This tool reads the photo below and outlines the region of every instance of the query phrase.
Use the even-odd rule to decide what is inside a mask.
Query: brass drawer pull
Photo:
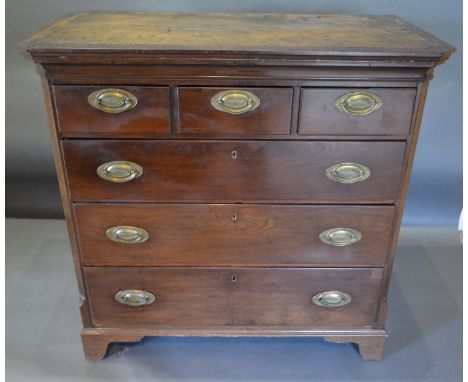
[[[104,112],[109,113],[121,113],[125,111],[133,109],[137,105],[138,101],[136,96],[129,92],[121,89],[108,88],[106,89],[102,89],[95,91],[88,96],[88,103],[93,107]]]
[[[143,172],[143,168],[139,165],[135,163],[127,161],[111,161],[113,162],[102,163],[97,169],[97,174],[103,179],[113,182],[117,183],[121,183],[128,182],[141,176]]]
[[[326,176],[330,179],[336,182],[347,184],[355,183],[363,181],[370,177],[371,173],[370,169],[367,166],[355,163],[339,163],[326,168]]]
[[[248,91],[238,90],[226,90],[218,93],[211,98],[211,105],[216,109],[220,111],[228,113],[237,115],[246,113],[254,110],[259,107],[260,103],[260,99],[252,93]]]
[[[375,94],[366,92],[351,92],[345,94],[341,96],[335,100],[335,107],[341,112],[352,115],[359,116],[363,115],[367,115],[381,108],[383,104],[383,102],[380,97]]]
[[[320,233],[319,237],[322,242],[329,245],[341,247],[342,246],[347,246],[355,243],[361,240],[362,234],[358,231],[354,229],[348,228],[331,228]]]
[[[151,293],[141,290],[123,290],[116,293],[114,297],[115,297],[116,301],[124,305],[135,307],[149,305],[155,302],[155,296]]]
[[[331,308],[340,307],[349,304],[353,298],[348,294],[343,292],[337,291],[326,291],[317,294],[312,298],[312,302],[317,305],[323,307]]]
[[[148,232],[141,228],[136,227],[132,226],[117,226],[109,228],[106,232],[106,235],[109,240],[119,243],[128,244],[135,244],[142,243],[148,240],[149,236]]]

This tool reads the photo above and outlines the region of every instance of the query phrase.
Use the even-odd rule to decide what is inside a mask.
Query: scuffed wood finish
[[[72,200],[79,201],[200,201],[206,202],[225,201],[274,201],[283,203],[306,202],[367,204],[372,203],[393,203],[398,195],[405,144],[401,142],[289,142],[231,141],[217,142],[195,141],[124,141],[75,140],[62,142],[67,168],[68,177]],[[123,160],[137,163],[145,169],[142,176],[130,182],[117,184],[98,178],[96,168],[104,162]],[[342,184],[326,178],[326,168],[341,162],[354,162],[368,166],[373,174],[362,182],[351,184]]]
[[[201,268],[142,268],[86,267],[85,273],[90,295],[93,322],[96,326],[113,327],[165,326],[169,325],[179,327],[190,326],[197,327],[234,325],[235,326],[308,326],[312,328],[371,328],[375,317],[382,273],[381,268],[369,269],[365,268],[357,269],[278,269],[220,268],[213,269]],[[144,290],[153,294],[157,298],[153,304],[139,307],[132,307],[120,304],[113,298],[116,292],[127,289]],[[312,298],[315,294],[330,290],[338,290],[352,295],[352,301],[345,306],[334,308],[323,308],[312,303]]]
[[[52,152],[56,168],[59,188],[62,204],[67,225],[67,230],[71,248],[75,273],[77,281],[79,294],[78,301],[82,322],[84,327],[88,327],[92,326],[91,319],[91,315],[84,277],[83,269],[80,258],[79,244],[76,232],[76,226],[74,220],[72,201],[68,199],[67,184],[63,154],[59,142],[56,115],[51,94],[51,85],[46,78],[41,77],[42,89],[46,108],[50,134],[52,143]]]
[[[81,338],[84,351],[86,358],[92,360],[98,360],[105,357],[110,343],[117,342],[137,342],[143,339],[144,336],[130,332],[103,333],[93,330],[83,329],[81,333]]]
[[[83,51],[96,50],[116,50],[121,52],[137,50],[143,54],[147,52],[175,52],[226,53],[241,52],[245,53],[300,54],[315,55],[325,57],[338,54],[385,57],[400,56],[411,58],[426,57],[437,60],[453,48],[433,36],[394,16],[315,15],[311,14],[293,15],[289,14],[229,14],[215,13],[203,14],[157,13],[79,12],[60,20],[34,35],[24,43],[27,50],[33,53],[44,51],[64,51],[76,49]]]
[[[85,354],[88,359],[95,360],[104,358],[109,344],[113,342],[138,342],[146,336],[166,336],[189,337],[197,336],[212,337],[292,337],[321,337],[330,342],[340,343],[345,342],[351,342],[357,345],[363,359],[368,360],[380,360],[383,354],[383,345],[388,336],[385,330],[368,329],[336,330],[311,329],[307,327],[241,326],[233,326],[187,327],[181,328],[166,326],[168,327],[136,328],[86,328],[81,331],[81,335]]]
[[[88,266],[289,266],[334,266],[379,267],[383,266],[389,242],[394,208],[389,206],[369,207],[344,206],[278,205],[209,205],[181,204],[154,205],[136,204],[115,205],[107,204],[74,204],[83,263]],[[119,225],[127,225],[139,227],[147,231],[150,237],[146,242],[132,245],[113,242],[105,236],[106,229]],[[349,227],[360,231],[363,237],[359,242],[346,246],[338,247],[325,244],[319,238],[320,232],[337,227]]]
[[[394,135],[405,135],[409,133],[414,102],[416,94],[416,89],[362,88],[302,88],[299,134],[310,135],[375,135],[379,136]],[[379,96],[383,103],[382,107],[368,115],[358,116],[346,114],[338,110],[335,106],[335,101],[342,95],[351,92],[367,92]]]
[[[410,179],[421,123],[429,84],[429,80],[432,76],[432,72],[429,72],[429,79],[425,81],[420,84],[419,95],[417,102],[417,107],[413,116],[413,127],[405,155],[405,160],[403,181],[401,185],[400,195],[400,200],[396,204],[392,237],[384,269],[384,274],[381,292],[381,304],[378,315],[376,319],[376,327],[380,329],[384,327],[388,307],[387,296],[394,260],[396,254],[399,235],[407,194],[409,187]]]
[[[185,64],[173,65],[162,62],[156,65],[142,65],[137,64],[121,66],[107,63],[101,65],[91,64],[83,65],[78,63],[63,65],[55,63],[46,64],[42,67],[47,69],[48,76],[56,82],[66,84],[80,84],[113,83],[118,85],[127,84],[158,85],[166,82],[183,86],[231,86],[258,87],[272,85],[286,87],[295,85],[329,87],[359,87],[365,85],[369,87],[417,87],[417,80],[424,80],[426,76],[426,69],[406,67],[385,68],[377,66],[369,67],[356,67],[360,62],[349,65],[334,67],[321,67],[314,61],[297,62],[296,65],[284,66],[274,66],[268,65],[262,60],[257,60],[255,65],[240,64],[190,65],[190,59],[186,59]]]
[[[377,361],[382,359],[383,355],[385,342],[388,336],[386,333],[381,333],[377,332],[375,333],[368,333],[371,335],[364,336],[360,335],[348,336],[344,335],[344,336],[337,335],[333,336],[324,336],[325,339],[330,342],[339,343],[350,342],[355,343],[358,347],[359,352],[362,358],[367,361]]]
[[[257,135],[270,134],[289,135],[290,133],[293,89],[289,88],[247,88],[243,87],[221,88],[182,88],[178,88],[178,96],[180,133],[185,135],[222,137],[231,134],[242,134]],[[212,97],[218,93],[227,90],[239,90],[251,92],[260,99],[260,106],[255,110],[239,115],[234,115],[214,109],[210,102]]]
[[[88,359],[104,358],[109,342],[137,342],[145,336],[321,336],[331,342],[355,342],[364,360],[381,359],[387,334],[384,329],[388,287],[428,83],[436,65],[447,59],[455,48],[394,16],[235,14],[183,14],[79,12],[58,21],[23,42],[23,50],[32,56],[42,77],[60,189],[71,242],[79,288],[83,346]],[[140,104],[132,111],[107,116],[87,104],[88,93],[102,87],[123,88],[137,95]],[[223,89],[249,89],[261,97],[261,107],[242,116],[227,115],[211,108],[210,97]],[[342,92],[370,91],[382,97],[384,107],[369,115],[356,117],[338,113],[333,104]],[[98,177],[95,170],[101,163],[122,159],[143,165],[144,175],[128,183],[113,184]],[[342,184],[326,179],[325,168],[340,162],[353,162],[369,166],[372,177],[360,183]],[[347,247],[328,247],[316,238],[320,232],[333,226],[353,228],[364,234],[360,242]],[[118,225],[140,226],[149,232],[149,241],[134,245],[117,244],[106,239],[105,229]],[[116,303],[114,294],[121,289],[143,289],[156,294],[156,303],[138,309]],[[311,302],[313,294],[327,290],[340,290],[352,295],[352,303],[339,308],[321,308]]]
[[[123,136],[130,137],[140,134],[147,136],[153,136],[170,133],[169,87],[122,86],[114,85],[104,85],[98,86],[54,86],[53,90],[56,104],[60,134],[65,137],[73,133],[91,137],[98,134],[107,133],[113,137]],[[88,97],[92,92],[107,88],[115,88],[127,91],[136,96],[138,100],[136,107],[130,110],[118,114],[107,113],[92,107],[88,102]]]

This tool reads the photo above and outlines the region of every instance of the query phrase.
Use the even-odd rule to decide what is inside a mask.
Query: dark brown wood
[[[140,134],[147,136],[156,136],[160,134],[169,134],[171,130],[169,119],[169,87],[120,86],[103,84],[99,86],[53,86],[59,124],[59,131],[63,137],[73,133],[91,137],[97,134],[107,133],[111,136],[119,136],[130,137]],[[94,91],[106,88],[118,88],[129,92],[137,97],[138,102],[135,108],[118,114],[106,113],[91,106],[88,102],[88,96]]]
[[[67,173],[72,199],[78,201],[269,201],[289,203],[295,202],[348,203],[392,203],[397,199],[405,144],[401,142],[253,142],[238,141],[222,142],[190,141],[105,141],[82,140],[62,142],[67,165]],[[139,163],[145,171],[141,177],[127,183],[114,183],[98,178],[96,168],[104,162],[123,160]],[[372,176],[362,182],[351,184],[342,184],[328,179],[324,173],[329,166],[344,162],[355,162],[368,166],[372,172]],[[231,155],[236,150],[236,159]]]
[[[46,78],[41,77],[42,87],[47,114],[52,145],[52,151],[56,168],[61,199],[62,204],[67,225],[67,230],[70,243],[75,273],[78,286],[78,302],[83,325],[84,327],[88,327],[92,326],[90,309],[87,294],[86,284],[84,278],[83,269],[80,258],[79,245],[78,239],[76,233],[76,227],[73,215],[73,208],[71,200],[68,199],[67,185],[64,160],[62,151],[60,146],[58,134],[58,127],[55,110],[53,104],[53,98],[51,94],[51,85]]]
[[[178,14],[81,12],[62,19],[23,42],[23,49],[32,56],[42,77],[57,170],[79,288],[84,353],[91,359],[103,358],[110,342],[136,342],[145,336],[320,336],[332,342],[356,342],[364,359],[381,359],[383,352],[388,288],[427,87],[435,66],[448,58],[455,48],[394,16],[222,14]],[[213,111],[209,101],[215,90],[247,88],[261,94],[262,106],[248,115],[233,116]],[[140,102],[134,110],[116,115],[104,115],[86,104],[90,90],[102,87],[133,89]],[[385,101],[381,110],[363,117],[349,117],[334,110],[333,103],[343,91],[373,91]],[[112,160],[129,160],[143,165],[143,176],[126,184],[110,183],[97,177],[96,166]],[[327,180],[324,169],[338,162],[355,162],[371,167],[371,177],[362,183],[344,185]],[[106,239],[104,230],[115,225],[139,225],[151,234],[147,243],[122,246]],[[363,240],[348,247],[327,247],[316,236],[331,225],[360,229]],[[137,309],[122,305],[113,300],[116,291],[128,288],[147,289],[156,294],[157,303]],[[321,308],[311,303],[312,296],[319,291],[339,289],[352,294],[352,303],[338,309]]]
[[[389,135],[408,134],[410,129],[412,112],[417,89],[363,88],[302,88],[299,134],[310,135],[373,135],[382,136]],[[344,94],[361,91],[368,92],[380,97],[384,105],[378,110],[367,115],[357,116],[343,113],[336,108],[334,104],[336,99]]]
[[[409,139],[405,155],[404,172],[400,186],[400,199],[396,204],[393,229],[392,236],[392,240],[390,244],[384,269],[384,276],[382,281],[381,298],[381,307],[379,310],[379,314],[376,319],[376,327],[383,329],[387,312],[387,296],[394,260],[396,253],[401,223],[403,215],[406,197],[408,191],[412,167],[416,151],[416,147],[420,129],[425,102],[429,84],[429,79],[420,84],[418,94],[418,98],[413,115],[412,123],[413,127]],[[431,71],[427,76],[432,77]]]
[[[383,267],[390,237],[394,207],[319,206],[303,205],[213,205],[181,204],[153,205],[137,204],[115,205],[107,204],[74,204],[83,263],[88,266],[296,266],[332,266]],[[150,237],[146,242],[131,245],[113,242],[105,237],[106,230],[117,225],[127,225],[139,227],[147,231]],[[346,246],[338,247],[323,243],[319,238],[321,232],[334,227],[348,227],[360,231],[363,237],[359,242]]]
[[[299,326],[306,325],[312,328],[371,328],[375,316],[382,272],[380,268],[370,269],[260,269],[238,268],[223,269],[191,268],[139,268],[87,267],[85,273],[89,289],[93,320],[96,326],[112,327],[165,326],[186,326],[201,327],[215,325],[253,326],[258,325]],[[113,298],[116,292],[128,289],[137,289],[152,293],[157,298],[154,304],[139,307],[132,307],[120,304]],[[336,308],[326,308],[315,305],[311,300],[315,294],[329,290],[338,290],[352,295],[352,301],[347,305]]]
[[[49,78],[57,83],[68,84],[94,84],[98,82],[121,85],[126,84],[158,85],[170,83],[183,85],[210,86],[237,86],[241,85],[246,87],[263,86],[315,86],[340,87],[353,86],[358,87],[363,85],[362,80],[368,87],[416,87],[416,80],[424,80],[426,72],[424,68],[394,68],[374,66],[364,68],[341,64],[337,67],[330,67],[314,66],[304,67],[302,62],[298,67],[261,65],[262,59],[252,66],[241,65],[197,65],[198,61],[190,65],[186,63],[182,65],[170,65],[163,63],[156,65],[125,65],[123,70],[121,65],[110,64],[104,65],[80,65],[79,63],[63,65],[57,64],[48,64],[43,66]],[[377,85],[374,81],[381,81]]]
[[[289,135],[290,131],[293,89],[289,88],[255,88],[236,87],[232,88],[178,88],[180,129],[180,134],[207,137],[221,137],[231,134],[265,135],[272,134]],[[261,102],[257,109],[240,115],[234,115],[214,109],[210,102],[212,97],[218,93],[227,90],[239,90],[251,92],[259,98]]]
[[[112,334],[107,333],[103,333],[88,330],[84,329],[81,333],[81,338],[85,356],[88,359],[93,360],[97,360],[101,359],[105,357],[108,349],[108,345],[113,342],[137,342],[141,340],[143,336],[129,332],[124,333],[120,332]]]
[[[381,358],[384,342],[388,336],[385,330],[371,329],[353,329],[349,330],[335,329],[330,330],[314,329],[307,327],[243,326],[211,326],[207,327],[184,327],[118,328],[86,328],[81,331],[86,358],[95,360],[103,358],[107,349],[107,345],[112,342],[138,342],[145,336],[167,336],[190,337],[194,336],[215,337],[321,337],[330,342],[352,342],[358,345],[358,349],[365,360],[377,360]]]
[[[374,361],[381,360],[383,357],[384,347],[387,336],[386,334],[379,334],[381,335],[359,336],[361,335],[353,336],[326,336],[324,337],[327,341],[336,343],[351,342],[355,343],[358,347],[359,352],[362,358],[367,361]]]
[[[141,56],[150,53],[189,53],[196,55],[216,54],[281,55],[308,55],[327,59],[346,56],[367,57],[391,60],[400,59],[415,61],[422,59],[440,60],[453,50],[451,46],[395,16],[361,16],[341,15],[235,14],[210,13],[206,14],[95,12],[86,11],[70,15],[54,23],[23,42],[23,47],[37,58],[42,54],[62,54],[62,61],[70,58],[64,53],[78,52],[93,53],[96,60],[103,52],[123,55],[133,52]]]

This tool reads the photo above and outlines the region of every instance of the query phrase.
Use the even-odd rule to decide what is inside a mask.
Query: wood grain
[[[338,335],[332,336],[325,336],[324,339],[330,342],[337,343],[351,342],[355,343],[358,347],[359,352],[362,358],[367,361],[375,361],[383,359],[384,346],[387,338],[386,332],[385,334],[373,335],[364,336],[360,335],[351,336],[347,335],[342,336]]]
[[[116,333],[101,333],[93,331],[87,330],[83,330],[81,333],[81,339],[85,357],[90,360],[98,360],[103,358],[106,356],[108,349],[108,345],[113,342],[137,342],[144,338],[142,335],[129,332],[123,333],[122,332]]]
[[[87,11],[70,15],[58,21],[32,36],[24,42],[25,48],[32,52],[42,49],[58,50],[87,49],[101,49],[155,51],[252,52],[321,54],[327,57],[335,52],[345,52],[349,54],[385,55],[389,56],[397,54],[402,55],[439,57],[451,48],[449,45],[395,16],[370,16],[294,14],[264,14],[258,13],[244,14],[210,13],[206,14],[156,13],[91,12]]]
[[[400,199],[396,204],[393,229],[392,232],[392,240],[390,244],[384,270],[384,276],[382,281],[381,296],[381,306],[379,310],[379,314],[376,321],[376,327],[380,328],[384,328],[387,311],[387,295],[395,257],[396,255],[398,241],[404,210],[406,198],[410,183],[411,172],[414,159],[416,152],[416,147],[420,130],[427,93],[429,85],[429,79],[420,84],[418,91],[418,97],[413,114],[412,125],[412,130],[408,139],[408,143],[405,155],[404,172],[401,184],[401,195]],[[432,76],[431,71],[427,75]]]
[[[128,84],[154,85],[169,84],[183,86],[207,86],[218,87],[239,86],[250,87],[273,86],[287,87],[294,86],[345,87],[416,87],[418,80],[424,80],[426,71],[422,68],[402,67],[390,67],[375,65],[371,67],[355,67],[359,63],[344,65],[338,61],[330,62],[328,66],[319,66],[317,62],[298,62],[291,63],[287,66],[280,66],[281,60],[272,60],[269,66],[264,60],[257,60],[255,65],[242,64],[232,65],[221,63],[210,65],[202,65],[203,59],[191,59],[192,65],[186,62],[178,65],[170,65],[166,56],[160,56],[161,63],[150,65],[145,65],[144,57],[140,56],[140,60],[132,64],[81,64],[80,59],[85,61],[86,57],[76,57],[77,62],[65,65],[61,64],[46,64],[42,66],[51,80],[64,84],[87,84],[106,83],[119,85]],[[123,57],[117,57],[113,60],[123,60]]]
[[[112,342],[138,342],[145,336],[168,336],[189,337],[194,336],[217,337],[321,337],[330,342],[352,342],[357,344],[362,357],[366,360],[375,360],[382,356],[383,345],[388,336],[386,330],[376,329],[313,329],[305,327],[245,326],[179,327],[168,327],[118,328],[85,328],[81,332],[85,354],[88,359],[97,360],[105,356],[108,344]]]
[[[68,187],[65,172],[65,167],[63,155],[60,144],[60,140],[58,134],[56,113],[53,103],[53,98],[51,94],[52,85],[46,78],[41,76],[42,89],[46,108],[52,147],[52,152],[57,173],[58,182],[60,193],[61,201],[67,225],[67,231],[70,243],[74,268],[78,286],[78,302],[82,321],[84,328],[92,326],[90,309],[87,295],[87,291],[82,264],[81,263],[79,248],[79,242],[76,231],[76,225],[74,219],[72,202],[68,197]]]
[[[178,89],[180,133],[187,135],[220,137],[232,134],[246,134],[250,135],[261,134],[269,134],[290,135],[292,100],[293,92],[291,88],[247,88],[243,87],[223,88],[214,88],[210,87],[200,88],[182,88]],[[212,107],[210,102],[212,97],[218,93],[227,90],[239,90],[251,92],[260,99],[260,106],[255,110],[239,115],[235,115],[219,111]]]
[[[139,268],[87,267],[85,273],[89,290],[94,324],[99,327],[156,327],[160,325],[204,327],[213,325],[228,326],[282,325],[287,326],[306,325],[312,328],[371,328],[375,317],[382,269],[266,269],[235,268],[231,269],[181,268]],[[156,302],[142,307],[131,307],[115,302],[114,293],[124,289],[136,289],[148,291],[156,296]],[[337,308],[323,308],[312,303],[311,299],[315,294],[328,290],[340,290],[350,294],[353,298],[350,304]]]
[[[131,204],[75,204],[74,209],[77,222],[83,264],[90,266],[271,266],[334,266],[379,267],[383,266],[390,238],[393,213],[393,207],[344,206],[280,205],[219,205],[171,204],[163,205]],[[127,225],[139,227],[147,231],[150,237],[146,242],[132,245],[113,242],[105,236],[106,229],[119,225]],[[362,233],[362,240],[349,246],[337,247],[325,244],[319,238],[320,233],[333,227],[350,227]]]
[[[72,200],[78,201],[231,201],[274,201],[294,203],[301,202],[342,203],[393,203],[398,194],[405,143],[401,142],[296,142],[225,141],[221,142],[187,141],[74,140],[61,142],[67,165],[67,172]],[[123,160],[139,163],[145,171],[142,176],[130,182],[117,184],[98,178],[96,168],[104,162]],[[372,172],[371,177],[361,183],[343,184],[328,179],[324,172],[329,166],[342,162],[355,162],[368,166]],[[236,158],[232,157],[235,150]]]
[[[121,136],[130,137],[141,134],[149,137],[170,133],[169,87],[121,86],[103,84],[99,86],[54,86],[53,90],[55,98],[60,132],[63,137],[74,133],[83,136],[92,137],[98,134],[106,133],[115,137]],[[88,97],[92,92],[105,88],[118,88],[129,92],[137,97],[138,102],[135,108],[118,114],[106,113],[91,106],[88,102]]]
[[[32,56],[42,77],[57,170],[79,287],[83,348],[88,359],[103,358],[110,342],[138,341],[145,336],[319,336],[333,342],[355,342],[364,359],[380,359],[383,353],[387,293],[427,87],[435,66],[453,54],[454,48],[395,16],[239,14],[183,14],[78,12],[51,25],[21,43],[23,50]],[[207,104],[214,90],[241,87],[261,92],[262,108],[240,118],[214,113]],[[89,92],[102,86],[131,88],[141,101],[135,110],[118,115],[103,115],[86,105]],[[364,118],[345,117],[331,106],[338,95],[347,90],[372,90],[384,99],[384,108]],[[103,162],[128,159],[144,166],[143,176],[126,184],[112,184],[97,177],[96,168]],[[355,162],[371,167],[372,177],[361,183],[346,185],[327,180],[324,169],[339,162]],[[104,238],[106,227],[119,224],[142,226],[150,232],[150,240],[140,245],[123,247]],[[317,234],[331,225],[350,226],[363,232],[363,240],[348,247],[327,247],[317,240]],[[138,308],[125,307],[114,300],[115,291],[128,288],[147,289],[157,295],[156,304]],[[353,302],[339,309],[325,309],[310,303],[316,292],[339,289],[351,294]]]
[[[373,88],[302,88],[299,134],[310,135],[375,135],[379,136],[405,134],[409,133],[414,102],[416,94],[416,88],[411,89]],[[338,110],[334,104],[336,99],[344,94],[360,91],[369,92],[380,97],[383,102],[383,106],[370,114],[358,116],[346,114]]]

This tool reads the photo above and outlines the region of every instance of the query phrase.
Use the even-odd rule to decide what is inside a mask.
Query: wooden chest
[[[103,358],[110,342],[135,342],[146,336],[319,336],[333,342],[355,342],[364,359],[381,359],[385,337],[386,296],[426,92],[435,66],[449,57],[454,48],[394,16],[281,15],[269,14],[179,14],[82,12],[63,18],[25,41],[23,47],[35,60],[43,82],[55,158],[79,287],[83,345],[87,358]]]

